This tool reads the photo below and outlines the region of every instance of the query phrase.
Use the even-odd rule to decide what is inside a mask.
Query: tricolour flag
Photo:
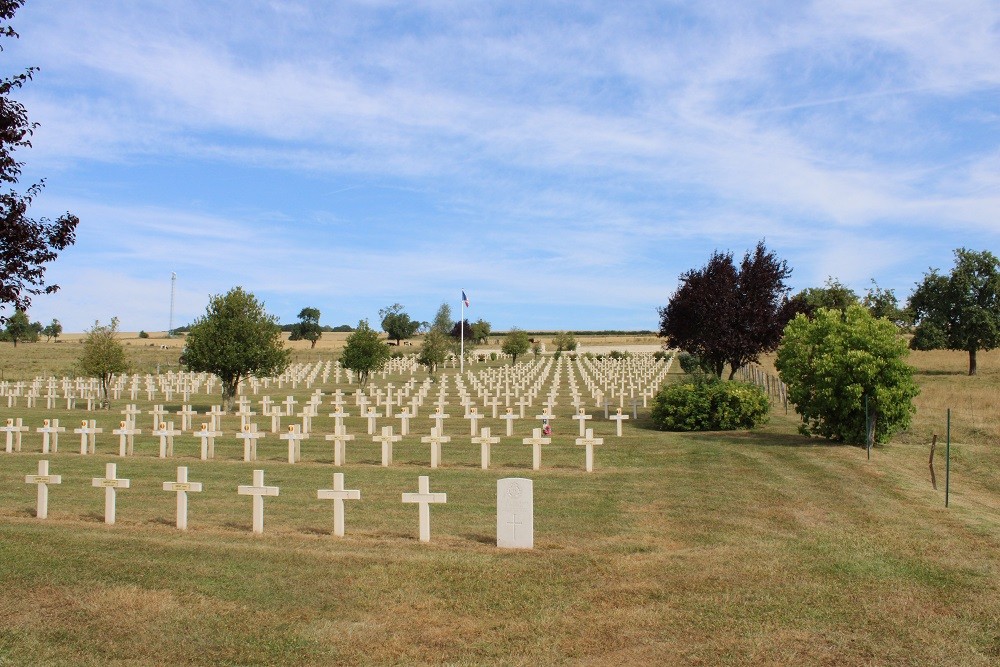
[[[470,303],[468,298],[464,290],[462,290],[462,301],[465,307],[470,307]]]

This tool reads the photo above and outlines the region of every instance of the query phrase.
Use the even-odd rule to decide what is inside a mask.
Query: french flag
[[[462,290],[462,301],[465,307],[470,307],[470,303],[468,298],[464,290]]]

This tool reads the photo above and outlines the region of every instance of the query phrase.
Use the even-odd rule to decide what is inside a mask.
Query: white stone
[[[586,447],[585,468],[588,473],[593,471],[593,446],[603,444],[603,438],[594,438],[592,429],[587,429],[585,437],[575,439],[575,444]]]
[[[497,546],[501,548],[522,549],[533,549],[533,480],[524,478],[505,478],[497,481]]]
[[[523,444],[531,444],[533,449],[533,470],[539,470],[541,465],[541,449],[542,445],[547,445],[551,443],[551,438],[543,437],[541,428],[535,428],[532,432],[532,437],[522,439]]]

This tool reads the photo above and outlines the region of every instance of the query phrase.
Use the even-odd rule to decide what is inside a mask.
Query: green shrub
[[[625,351],[613,350],[608,355],[610,359],[616,360],[620,360],[628,358],[632,356],[630,352]]]
[[[150,338],[150,336],[146,331],[142,330],[138,333],[138,338],[142,339],[146,339]]]
[[[735,381],[723,382],[711,376],[696,376],[688,382],[664,386],[654,398],[651,417],[660,430],[681,431],[730,430],[754,428],[767,422],[770,406],[766,392],[757,386]]]
[[[657,361],[665,360],[669,357],[669,353],[663,350],[661,350],[653,353],[653,359]]]
[[[685,373],[692,374],[703,372],[700,358],[696,355],[686,352],[681,352],[678,356],[678,362]]]

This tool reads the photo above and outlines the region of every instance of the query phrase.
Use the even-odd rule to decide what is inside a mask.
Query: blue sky
[[[950,268],[954,247],[1000,251],[1000,10],[996,1],[822,0],[815,2],[575,2],[161,0],[30,0],[13,21],[22,38],[6,41],[0,59],[5,74],[33,64],[42,70],[17,97],[40,124],[22,182],[44,177],[48,185],[31,212],[54,217],[68,210],[81,217],[77,243],[50,265],[47,275],[62,291],[34,299],[31,320],[60,319],[69,332],[118,316],[123,330],[164,330],[168,326],[171,272],[178,273],[175,326],[203,315],[208,297],[240,284],[263,300],[269,312],[290,323],[303,306],[318,307],[325,325],[378,320],[378,308],[400,301],[415,319],[430,320],[443,300],[457,312],[462,287],[473,301],[468,316],[489,320],[496,329],[653,329],[682,271],[703,265],[715,248],[741,254],[762,239],[793,267],[792,288],[816,286],[832,275],[862,292],[873,278],[903,298],[928,267]]]

